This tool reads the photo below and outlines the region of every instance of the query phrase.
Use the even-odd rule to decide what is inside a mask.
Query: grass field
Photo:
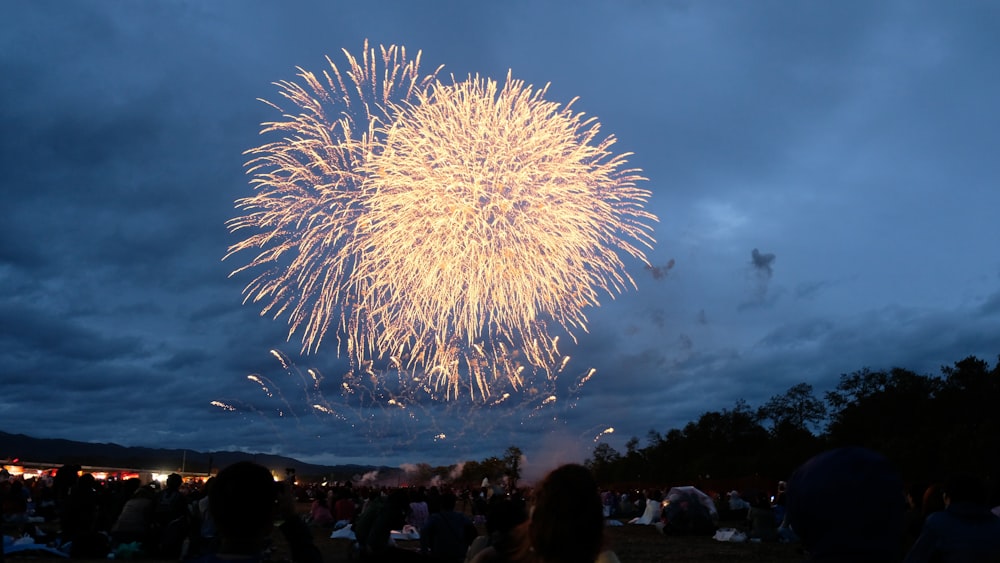
[[[658,563],[666,561],[673,563],[745,562],[800,563],[805,558],[798,545],[770,543],[736,543],[716,541],[710,537],[666,537],[653,526],[633,525],[606,528],[609,545],[623,563]],[[357,562],[349,541],[341,539],[330,539],[327,532],[323,531],[316,534],[316,544],[321,550],[327,563]],[[402,547],[411,547],[415,549],[419,546],[418,542],[397,542]],[[720,527],[734,527],[737,523],[721,522]]]
[[[625,525],[605,527],[609,548],[616,553],[622,563],[655,563],[667,561],[674,563],[745,562],[800,563],[804,558],[799,546],[790,544],[742,543],[721,542],[708,537],[669,537],[662,535],[654,525]],[[330,529],[314,528],[314,541],[321,551],[326,563],[359,563],[351,541],[344,539],[330,539]],[[26,552],[19,554],[7,554],[2,560],[10,561],[28,560],[36,562],[49,561],[82,561],[62,559],[36,553]],[[271,556],[275,559],[287,559],[289,555],[279,532],[273,535],[275,551]],[[405,548],[419,549],[419,541],[402,541],[397,544]],[[738,527],[742,522],[721,522],[719,527]],[[303,511],[308,510],[308,505],[303,504]],[[107,559],[93,560],[107,563]]]

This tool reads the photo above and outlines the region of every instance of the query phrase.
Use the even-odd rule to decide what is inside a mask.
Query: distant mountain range
[[[74,464],[97,467],[109,467],[157,472],[170,471],[182,471],[190,473],[210,473],[238,461],[252,460],[281,474],[288,468],[293,468],[299,477],[338,480],[348,480],[375,470],[383,476],[402,471],[398,468],[349,464],[330,466],[305,463],[292,458],[274,455],[227,451],[201,452],[193,450],[128,447],[110,443],[89,443],[60,439],[36,438],[21,434],[11,434],[0,431],[0,460],[14,460],[51,464],[55,466]]]

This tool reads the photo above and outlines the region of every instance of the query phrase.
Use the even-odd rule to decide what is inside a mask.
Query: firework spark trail
[[[267,386],[263,381],[260,376],[253,374],[247,376],[247,379],[255,382],[259,384],[265,394],[269,397],[274,397],[270,390]]]
[[[296,368],[286,354],[276,349],[270,349],[270,354],[278,359],[286,373],[290,376],[296,376],[301,384],[301,390],[303,393],[307,405],[310,399],[310,388],[318,390],[322,377],[317,371],[312,369],[306,370],[309,376],[308,380],[300,368]],[[285,403],[288,404],[279,386],[277,391]]]
[[[253,381],[259,385],[264,393],[271,399],[273,396],[272,389],[276,392],[283,408],[279,407],[277,411],[282,417],[286,411],[291,414],[299,426],[300,420],[293,405],[288,401],[282,392],[280,387],[276,385],[271,379],[257,374],[252,374],[247,376],[248,380]],[[271,350],[272,355],[278,358],[288,372],[288,358],[274,350]]]
[[[540,409],[557,398],[535,387],[535,381],[550,381],[567,366],[548,324],[570,334],[587,328],[586,308],[637,285],[625,269],[624,254],[648,264],[643,249],[652,248],[651,224],[657,217],[642,209],[651,192],[639,187],[640,171],[626,167],[628,154],[613,153],[614,136],[601,137],[599,122],[565,106],[544,99],[548,86],[538,89],[508,75],[503,83],[475,76],[446,84],[418,71],[420,56],[409,62],[402,47],[380,47],[382,74],[375,51],[366,44],[360,61],[345,51],[349,68],[342,73],[332,61],[322,78],[299,68],[301,83],[279,82],[280,93],[299,113],[284,113],[282,120],[263,124],[262,134],[282,134],[284,138],[247,151],[256,195],[236,201],[247,214],[229,221],[230,230],[250,229],[254,233],[230,248],[226,257],[249,249],[259,253],[246,265],[232,272],[265,268],[245,289],[246,301],[263,302],[262,314],[288,315],[289,337],[301,329],[304,352],[315,352],[329,329],[360,373],[370,372],[373,359],[391,358],[395,369],[373,377],[398,377],[403,393],[372,392],[373,400],[411,404],[412,394],[447,400],[464,395],[485,405],[505,400],[512,392],[541,396]]]
[[[569,387],[572,392],[577,392],[593,377],[596,372],[596,368],[590,368],[579,380],[575,382]]]
[[[245,300],[263,303],[262,313],[289,317],[289,337],[301,328],[304,350],[316,351],[329,327],[336,326],[346,335],[349,352],[360,357],[371,347],[368,324],[350,308],[359,280],[350,276],[359,251],[353,240],[361,219],[364,200],[359,193],[363,179],[358,170],[378,145],[373,131],[378,122],[393,119],[386,113],[390,100],[405,101],[434,77],[419,75],[419,56],[409,61],[404,47],[380,47],[378,53],[365,42],[361,61],[345,50],[347,68],[343,71],[328,57],[330,69],[319,76],[300,68],[298,75],[305,85],[289,81],[276,82],[281,96],[299,111],[294,115],[273,102],[265,102],[283,113],[282,120],[263,123],[261,134],[281,134],[283,139],[248,150],[247,173],[253,175],[254,196],[236,200],[237,207],[248,213],[226,223],[232,232],[248,229],[254,233],[230,247],[225,257],[247,250],[258,253],[250,262],[230,275],[265,266],[265,270],[249,283],[244,290]]]
[[[265,422],[269,426],[271,431],[274,435],[277,442],[284,442],[281,434],[272,419],[259,409],[247,403],[240,401],[227,400],[214,400],[210,402],[211,405],[224,411],[240,413],[246,418],[246,414],[248,413]],[[279,409],[275,410],[281,418],[281,413]]]
[[[233,412],[237,410],[234,406],[227,403],[220,401],[214,400],[210,402],[211,405],[222,409],[228,411]]]
[[[314,369],[308,369],[307,372],[311,377],[313,381],[313,386],[315,390],[319,390],[321,381],[324,379],[321,373]]]
[[[593,439],[593,443],[597,443],[603,436],[614,433],[614,427],[609,427],[598,433]]]
[[[365,416],[362,411],[368,408],[376,407],[384,410],[384,404],[388,401],[378,401],[372,388],[348,374],[344,379],[342,389],[345,394],[349,388],[353,401],[343,401],[337,404],[327,399],[323,393],[320,384],[322,378],[317,370],[311,368],[304,371],[309,375],[308,379],[302,369],[295,365],[287,355],[277,350],[271,350],[271,354],[278,359],[284,372],[297,381],[305,403],[313,414],[320,413],[341,422],[354,421],[354,425],[362,425],[366,427],[366,433],[371,438],[384,434],[385,430],[377,428],[371,417]]]
[[[285,354],[272,350],[271,354],[289,377],[280,378],[254,374],[245,378],[258,388],[267,387],[271,394],[266,394],[276,407],[258,409],[245,402],[213,401],[213,406],[225,411],[254,415],[265,420],[275,435],[280,435],[274,416],[281,418],[283,412],[309,412],[316,421],[335,432],[343,430],[366,437],[369,444],[384,455],[396,451],[410,451],[416,445],[423,447],[446,444],[455,454],[478,443],[481,436],[509,429],[541,429],[555,423],[565,423],[557,409],[572,405],[578,397],[558,387],[556,377],[534,383],[520,395],[505,393],[486,405],[457,401],[435,402],[428,391],[418,392],[398,380],[404,381],[411,377],[394,363],[383,369],[368,364],[362,369],[349,371],[339,384],[317,385],[318,371],[313,368],[301,368]],[[307,417],[300,417],[295,424],[300,433],[310,434]],[[302,404],[289,404],[284,395],[303,398]],[[295,391],[288,389],[287,385],[295,385]]]

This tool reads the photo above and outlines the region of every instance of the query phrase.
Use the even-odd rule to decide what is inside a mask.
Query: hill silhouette
[[[143,447],[128,447],[110,443],[92,443],[52,438],[38,438],[20,434],[12,434],[0,431],[0,459],[19,459],[24,462],[34,462],[54,465],[76,464],[98,467],[112,467],[151,471],[184,471],[192,473],[208,473],[238,461],[250,460],[280,472],[292,467],[300,478],[324,478],[332,480],[345,480],[375,470],[381,474],[399,472],[399,468],[356,464],[330,465],[311,464],[283,456],[232,451],[201,452],[188,449],[163,449]]]

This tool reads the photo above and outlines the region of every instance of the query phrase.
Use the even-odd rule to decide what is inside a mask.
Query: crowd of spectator
[[[618,561],[604,541],[604,525],[651,511],[657,528],[667,535],[713,535],[722,521],[738,524],[751,542],[795,542],[809,561],[1000,562],[1000,507],[987,482],[977,476],[960,472],[939,483],[904,485],[897,470],[880,454],[861,448],[839,448],[809,459],[773,491],[747,490],[713,495],[715,504],[670,490],[619,491],[599,490],[590,471],[575,463],[557,468],[532,489],[477,488],[357,486],[350,483],[296,486],[290,481],[275,481],[268,469],[250,462],[234,463],[209,480],[185,480],[173,473],[162,482],[141,483],[139,479],[99,480],[75,466],[65,466],[53,475],[28,479],[0,474],[4,535],[27,538],[72,558],[185,560],[207,563],[238,560],[267,561],[273,550],[271,531],[280,529],[293,561],[317,563],[323,559],[312,539],[328,531],[353,530],[354,554],[362,562],[419,561],[428,563],[499,562]],[[390,534],[410,530],[420,547],[399,547]]]

